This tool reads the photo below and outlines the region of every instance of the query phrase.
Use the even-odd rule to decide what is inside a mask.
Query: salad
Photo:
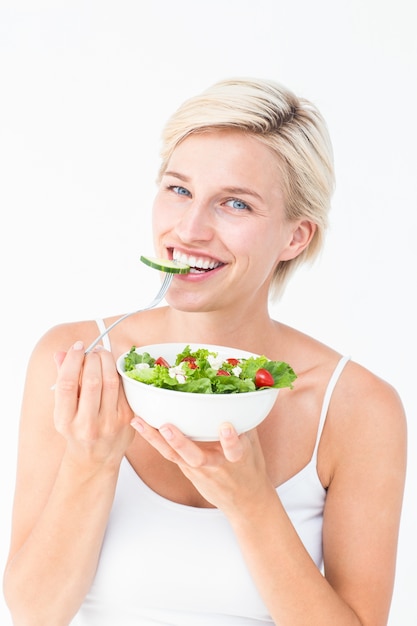
[[[134,345],[125,357],[124,364],[125,373],[130,377],[140,382],[162,388],[186,392],[212,394],[225,394],[250,392],[270,388],[280,388],[287,387],[292,388],[292,384],[297,377],[293,370],[287,363],[279,361],[272,361],[264,356],[256,356],[245,358],[222,358],[217,353],[204,348],[200,348],[192,351],[188,344],[182,352],[177,355],[174,363],[169,363],[161,356],[152,356],[147,352],[140,353]]]

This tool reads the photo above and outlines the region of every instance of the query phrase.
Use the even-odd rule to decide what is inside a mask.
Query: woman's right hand
[[[94,578],[105,532],[113,504],[120,463],[135,433],[131,425],[132,414],[125,397],[112,354],[100,348],[85,356],[83,342],[76,341],[68,351],[55,352],[56,379],[51,354],[56,347],[68,344],[83,328],[67,326],[52,328],[34,350],[29,364],[22,409],[12,534],[9,558],[4,578],[5,595],[15,624],[26,624],[39,623],[60,626],[69,623],[79,608]],[[50,387],[55,377],[55,399]]]
[[[133,414],[126,400],[112,354],[100,346],[85,356],[84,344],[78,340],[67,352],[57,352],[55,356],[58,372],[55,388],[54,424],[57,430],[67,441],[67,450],[74,459],[100,464],[109,462],[119,464],[135,433],[130,425]]]

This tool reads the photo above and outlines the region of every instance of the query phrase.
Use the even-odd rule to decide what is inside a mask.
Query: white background
[[[229,0],[104,1],[0,0],[0,154],[1,370],[2,408],[0,443],[1,479],[0,560],[5,563],[9,533],[19,410],[24,374],[28,357],[39,336],[55,323],[125,312],[149,301],[159,284],[157,275],[137,261],[140,254],[152,253],[149,212],[155,189],[160,131],[167,117],[183,100],[221,78],[232,76],[258,76],[276,79],[317,104],[328,121],[334,145],[337,184],[326,250],[314,267],[299,271],[273,315],[348,354],[396,386],[403,400],[409,419],[410,459],[390,626],[411,626],[417,624],[416,587],[417,540],[416,473],[416,330],[416,188],[417,92],[416,3],[412,0],[300,0],[294,2],[275,0]],[[0,603],[0,624],[11,624],[4,602]]]

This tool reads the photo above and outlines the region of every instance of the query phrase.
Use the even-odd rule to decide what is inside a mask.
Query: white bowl
[[[130,378],[124,371],[124,358],[129,353],[124,353],[117,359],[117,368],[121,377],[127,400],[134,413],[141,417],[150,425],[156,428],[168,423],[176,426],[187,436],[196,441],[214,441],[219,439],[219,430],[221,423],[230,422],[239,434],[255,427],[264,420],[272,408],[278,395],[279,389],[273,388],[244,393],[226,394],[204,394],[184,392],[155,387]],[[230,347],[202,344],[167,343],[142,346],[138,347],[138,353],[148,352],[154,358],[161,356],[173,364],[177,355],[183,351],[186,345],[190,345],[192,351],[201,348],[206,348],[219,354],[223,359],[256,356],[252,353]]]

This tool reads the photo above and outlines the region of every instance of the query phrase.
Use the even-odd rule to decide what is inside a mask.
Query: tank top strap
[[[108,334],[106,334],[102,339],[102,344],[105,349],[111,352],[111,346],[110,339]],[[95,319],[96,323],[99,330],[99,334],[100,334],[106,330],[106,327],[103,319]]]
[[[343,356],[337,364],[328,383],[324,396],[319,422],[315,446],[313,451],[312,460],[316,459],[322,433],[326,419],[331,398],[335,387],[346,364],[350,360],[350,356]]]

